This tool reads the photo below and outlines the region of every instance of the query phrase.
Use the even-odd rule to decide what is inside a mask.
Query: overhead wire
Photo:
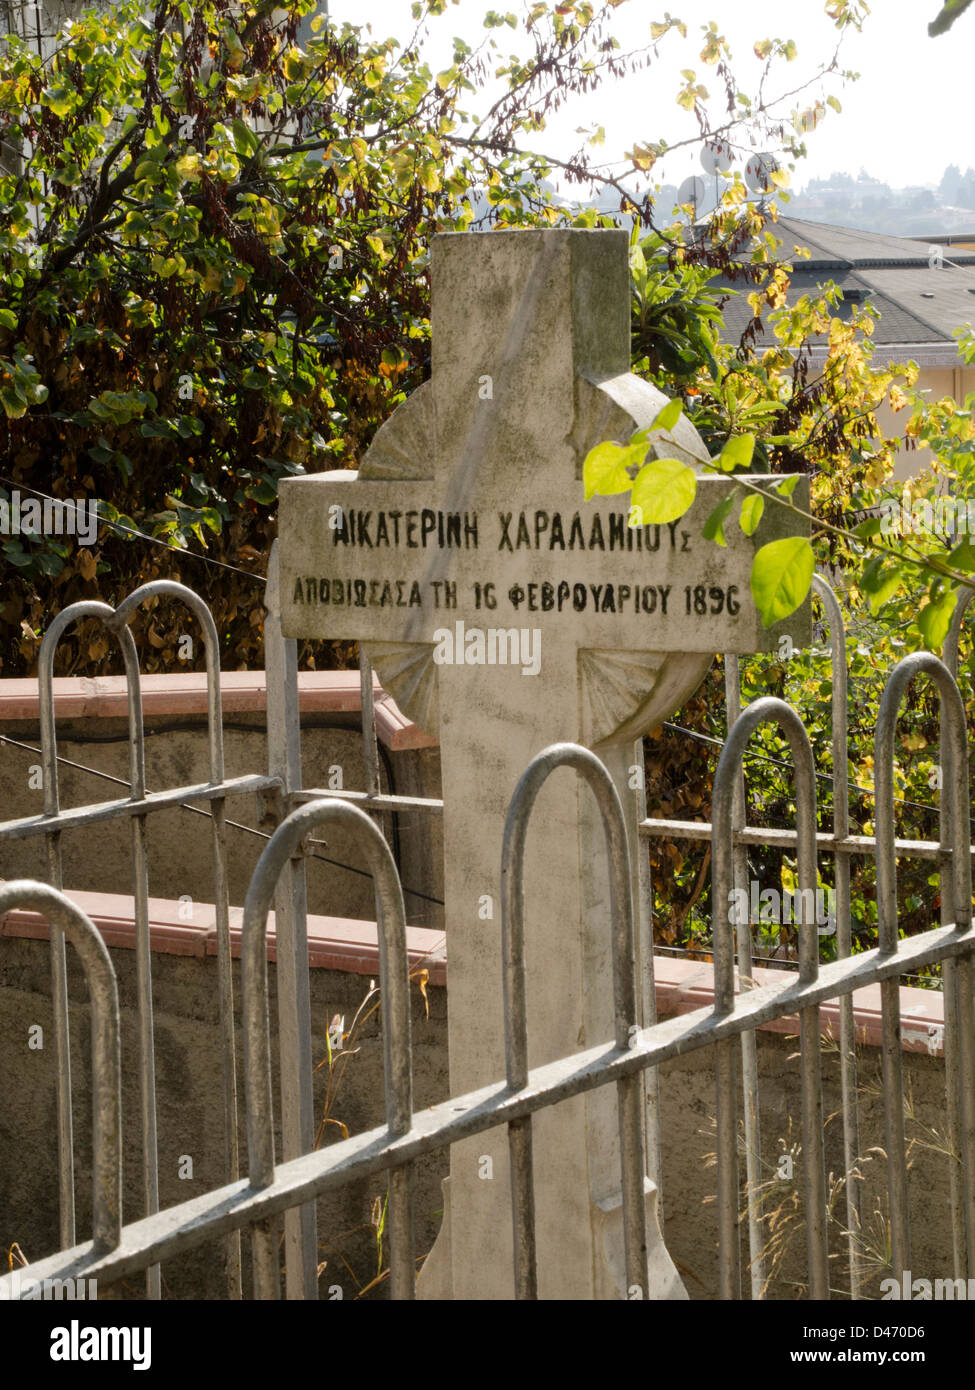
[[[58,754],[56,762],[121,786],[130,787],[128,780],[82,764]],[[317,853],[312,853],[308,856],[356,875],[370,879],[374,877],[370,872]],[[266,841],[272,838],[271,834],[226,818],[225,823],[230,827],[260,838]],[[0,743],[6,743],[42,757],[41,749],[13,738],[0,732]],[[444,901],[418,890],[414,890],[403,884],[402,889],[405,894],[442,906]],[[188,811],[212,819],[211,813],[188,803],[179,803],[177,809]],[[324,842],[309,839],[304,843],[328,847]],[[108,739],[98,739],[99,742],[113,741]]]

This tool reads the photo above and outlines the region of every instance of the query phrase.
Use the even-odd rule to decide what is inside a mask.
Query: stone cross
[[[643,771],[637,738],[678,708],[699,684],[715,653],[770,650],[783,633],[808,643],[808,601],[795,617],[764,631],[750,596],[747,576],[756,545],[797,531],[793,517],[771,505],[750,540],[731,521],[726,549],[701,538],[702,522],[732,486],[725,477],[701,478],[692,511],[671,525],[628,527],[627,496],[583,500],[582,463],[589,449],[607,438],[622,442],[656,417],[666,398],[629,372],[630,296],[626,232],[570,229],[439,235],[432,244],[432,378],[409,397],[378,432],[358,473],[332,472],[282,482],[280,497],[282,626],[286,636],[362,640],[387,689],[421,727],[440,736],[443,786],[450,1083],[454,1097],[504,1078],[499,884],[503,824],[517,780],[532,757],[553,741],[579,741],[602,755],[630,808]],[[613,1037],[608,873],[591,793],[562,769],[542,791],[530,831],[525,871],[530,1066],[537,1066]],[[544,1298],[624,1297],[615,1088],[609,1087],[537,1114],[534,1123],[539,1295]],[[503,1127],[452,1147],[443,1229],[418,1281],[420,1296],[483,1299],[511,1297],[513,1282],[506,1132]],[[649,1177],[649,1297],[686,1297],[660,1237]],[[708,453],[684,417],[656,442],[655,454],[700,466]]]

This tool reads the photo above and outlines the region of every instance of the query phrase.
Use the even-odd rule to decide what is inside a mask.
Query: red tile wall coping
[[[55,715],[58,719],[126,717],[127,711],[126,681],[123,676],[54,678],[53,684]],[[170,675],[143,675],[141,682],[144,716],[206,715],[206,674],[188,672]],[[360,712],[360,684],[358,671],[299,672],[298,679],[299,704],[302,714]],[[436,747],[439,740],[424,733],[400,711],[396,704],[374,678],[377,734],[391,751]],[[221,690],[224,715],[266,710],[266,674],[260,671],[221,672]],[[0,679],[0,723],[39,720],[37,680],[30,678]]]
[[[307,925],[310,966],[379,977],[378,930],[374,922],[343,918],[308,915]],[[216,954],[215,907],[211,904],[148,898],[150,948],[160,953],[201,957]],[[130,896],[67,889],[67,896],[90,917],[108,946],[135,949],[134,899]],[[425,968],[429,971],[429,984],[445,986],[445,933],[420,927],[407,927],[407,947],[410,970]],[[0,919],[0,935],[40,939],[49,938],[49,924],[41,914],[16,908]],[[230,908],[231,953],[237,959],[240,955],[243,908]],[[275,913],[268,913],[268,960],[276,961]]]
[[[654,966],[658,1015],[662,1017],[692,1012],[713,1003],[713,968],[711,964],[670,957],[654,956]],[[944,998],[941,991],[900,987],[901,1039],[903,1051],[943,1055],[944,1019]],[[853,991],[855,1034],[857,1044],[880,1046],[882,1042],[881,991],[878,983]],[[839,1042],[839,1001],[833,1000],[819,1006],[822,1031]],[[759,1025],[762,1030],[797,1036],[799,1031],[798,1014]],[[754,975],[758,986],[781,983],[783,970],[755,967]]]
[[[377,924],[362,920],[308,915],[309,966],[379,977]],[[204,956],[216,954],[215,910],[211,904],[149,898],[150,942],[153,950],[170,954]],[[710,964],[657,955],[654,964],[658,1013],[661,1017],[692,1012],[713,1003],[713,968]],[[944,1016],[943,995],[937,991],[902,986],[900,993],[902,1050],[943,1056]],[[68,896],[89,915],[109,946],[135,948],[134,902],[130,896],[69,890]],[[440,931],[410,926],[406,931],[410,969],[427,968],[431,985],[446,985],[446,935]],[[871,985],[853,992],[856,1042],[879,1047],[883,1038],[879,985]],[[18,909],[7,913],[0,923],[0,935],[44,939],[49,936],[48,922],[39,914]],[[839,1036],[839,1002],[831,1001],[821,1006],[822,1029],[836,1040]],[[240,957],[242,908],[230,908],[232,955]],[[798,1034],[798,1015],[761,1025],[763,1030],[789,1035]],[[758,985],[780,982],[783,971],[756,967],[755,974]],[[273,911],[268,918],[268,959],[277,959]]]

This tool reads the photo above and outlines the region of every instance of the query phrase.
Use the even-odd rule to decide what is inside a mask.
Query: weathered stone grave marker
[[[727,549],[701,539],[702,522],[732,486],[726,477],[701,478],[692,511],[670,526],[629,528],[625,496],[582,503],[582,463],[590,447],[649,425],[666,400],[629,372],[630,294],[625,232],[572,230],[455,234],[434,238],[432,250],[432,375],[379,430],[359,473],[333,472],[283,482],[280,505],[282,626],[286,636],[362,639],[386,687],[421,727],[440,736],[443,781],[450,1081],[454,1096],[504,1077],[499,895],[501,844],[506,809],[520,775],[536,752],[555,741],[573,740],[598,750],[632,807],[631,766],[643,764],[634,740],[677,709],[699,683],[716,651],[751,652],[774,648],[783,632],[807,644],[810,607],[764,631],[748,590],[751,560],[758,545],[796,531],[795,518],[771,505],[752,539],[727,526]],[[539,797],[527,848],[526,899],[530,1066],[539,1065],[613,1037],[613,1018],[607,873],[600,829],[588,789],[560,770]],[[613,1087],[537,1114],[534,1135],[540,1297],[624,1297],[617,1125]],[[453,1147],[443,1230],[420,1278],[421,1295],[474,1299],[511,1297],[513,1286],[506,1133],[503,1128]],[[649,1297],[685,1296],[659,1235],[649,1179]],[[699,465],[708,457],[696,432],[683,417],[654,450]]]

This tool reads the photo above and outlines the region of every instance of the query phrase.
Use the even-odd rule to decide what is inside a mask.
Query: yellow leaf
[[[420,167],[419,174],[420,180],[426,190],[431,193],[435,192],[440,186],[441,181],[439,171],[433,161],[427,160]]]
[[[283,61],[283,70],[289,81],[295,81],[304,75],[304,56],[299,48],[292,46],[287,52]]]
[[[632,151],[626,152],[626,158],[630,159],[636,168],[645,171],[651,170],[657,159],[657,153],[648,145],[635,145]]]
[[[427,993],[427,986],[429,979],[429,971],[425,968],[418,971],[415,977],[417,983],[424,1001],[426,1017],[429,1019],[429,999]]]
[[[194,151],[181,157],[175,161],[175,167],[181,178],[193,180],[200,180],[202,176],[201,161],[199,154]]]

